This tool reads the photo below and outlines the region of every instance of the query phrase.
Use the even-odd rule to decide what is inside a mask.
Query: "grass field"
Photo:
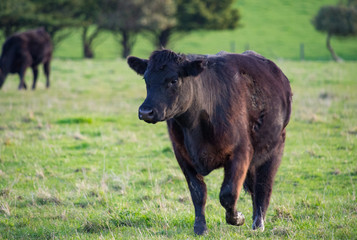
[[[109,33],[105,33],[97,40],[95,60],[82,60],[80,37],[76,32],[58,46],[52,66],[52,86],[46,91],[44,77],[41,71],[37,91],[17,91],[18,77],[13,75],[8,77],[0,93],[0,239],[281,239],[357,239],[357,203],[356,196],[357,174],[357,38],[343,39],[333,39],[332,44],[339,55],[347,61],[339,64],[327,61],[331,58],[325,46],[325,35],[315,31],[310,21],[321,5],[336,4],[335,0],[308,1],[292,1],[272,0],[268,1],[240,0],[236,4],[242,15],[241,27],[233,31],[199,31],[184,35],[177,35],[169,47],[177,52],[213,54],[222,50],[231,51],[233,42],[235,52],[241,52],[249,48],[275,60],[289,78],[294,92],[292,117],[288,128],[285,154],[277,176],[264,232],[255,232],[251,230],[252,207],[249,195],[242,191],[237,207],[246,215],[246,223],[239,228],[225,224],[225,212],[219,202],[219,191],[223,176],[222,170],[216,170],[206,177],[208,192],[206,214],[209,231],[206,237],[198,237],[193,234],[194,212],[186,182],[173,154],[164,122],[151,126],[137,119],[137,109],[145,97],[145,88],[143,80],[127,67],[126,62],[118,57],[120,49]],[[146,58],[154,49],[147,37],[139,35],[132,54]],[[302,42],[305,47],[305,61],[299,61],[299,47]],[[30,69],[27,73],[28,86],[32,77]]]
[[[175,35],[172,42],[168,47],[169,48],[179,52],[190,53],[213,54],[223,50],[230,51],[241,52],[248,49],[254,50],[270,58],[279,59],[300,60],[300,45],[304,44],[304,52],[306,60],[330,60],[331,56],[326,47],[326,34],[322,33],[316,31],[311,23],[319,8],[323,5],[334,5],[339,1],[335,0],[322,0],[316,1],[306,0],[294,1],[272,0],[267,1],[253,0],[238,0],[236,5],[240,11],[241,15],[240,27],[234,30],[216,31],[197,31],[195,32]],[[96,41],[94,50],[97,58],[102,59],[114,59],[119,57],[121,50],[119,46],[113,39],[111,34],[105,33]],[[77,30],[70,38],[66,40],[56,49],[55,56],[63,58],[82,58],[82,54],[80,38]],[[353,38],[333,38],[331,43],[338,55],[346,60],[357,60],[357,37]],[[147,57],[154,49],[147,35],[139,35],[132,54],[143,57]]]
[[[251,231],[251,202],[248,194],[242,192],[237,207],[246,215],[246,223],[240,227],[229,226],[225,222],[224,210],[220,205],[218,197],[222,176],[222,170],[216,170],[207,177],[208,196],[206,213],[209,232],[206,237],[196,237],[193,232],[194,212],[186,182],[173,155],[164,123],[149,125],[137,119],[137,109],[145,96],[145,86],[141,78],[131,71],[123,60],[75,60],[55,59],[52,65],[52,87],[46,91],[41,73],[37,91],[17,91],[18,76],[9,76],[0,94],[0,239],[226,239],[275,239],[280,238],[303,239],[355,239],[357,235],[357,202],[356,198],[357,172],[357,99],[356,62],[346,62],[339,64],[331,62],[316,62],[276,61],[290,79],[294,95],[292,119],[288,127],[286,151],[276,178],[271,204],[267,214],[266,230],[262,233]],[[27,75],[27,83],[31,81],[30,70]]]

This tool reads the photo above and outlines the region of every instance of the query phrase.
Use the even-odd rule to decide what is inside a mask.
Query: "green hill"
[[[176,51],[184,53],[196,53],[213,54],[223,50],[228,51],[241,52],[247,49],[254,50],[269,58],[278,59],[287,59],[296,60],[300,59],[300,45],[304,44],[304,54],[306,60],[330,60],[331,58],[326,46],[326,35],[315,30],[310,21],[322,5],[335,5],[339,0],[321,0],[317,1],[305,0],[296,1],[276,0],[263,1],[257,0],[237,0],[236,7],[239,8],[241,15],[240,27],[234,30],[228,31],[198,31],[187,34],[178,34],[174,36],[174,39],[168,47]],[[94,50],[97,58],[111,59],[120,57],[120,47],[110,33],[104,33],[97,41]],[[57,49],[55,53],[55,57],[67,58],[82,58],[82,53],[79,30],[75,30],[71,37],[65,40]],[[332,38],[332,45],[339,56],[346,60],[357,60],[357,38],[340,39]],[[132,54],[143,57],[147,57],[155,48],[148,39],[148,36],[138,36],[138,38]]]

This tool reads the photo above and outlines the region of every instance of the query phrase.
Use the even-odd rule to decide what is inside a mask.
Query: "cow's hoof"
[[[202,224],[195,223],[194,226],[194,233],[198,235],[202,235],[206,234],[208,230],[207,231],[207,227],[206,224],[200,223]]]
[[[264,220],[260,217],[255,217],[252,227],[253,230],[259,230],[263,232],[265,228],[264,225]]]
[[[245,217],[244,216],[241,212],[237,211],[233,213],[231,213],[231,214],[227,212],[226,215],[226,221],[227,223],[232,225],[239,226],[243,225],[245,221]]]

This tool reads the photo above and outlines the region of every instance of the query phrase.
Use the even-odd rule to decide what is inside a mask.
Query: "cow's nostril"
[[[153,114],[153,110],[151,109],[141,109],[139,110],[140,114],[145,115],[152,115]]]

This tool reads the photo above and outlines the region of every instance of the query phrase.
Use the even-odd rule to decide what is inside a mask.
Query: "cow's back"
[[[282,134],[290,119],[292,95],[290,84],[288,79],[276,64],[260,55],[250,51],[241,54],[226,56],[231,59],[227,61],[230,66],[236,68],[239,75],[239,79],[238,83],[240,87],[245,89],[247,105],[246,103],[249,125],[249,130],[256,156],[259,155],[256,159],[264,158],[270,153],[266,151],[268,145],[272,151],[273,146],[277,145]]]
[[[289,81],[282,71],[275,63],[252,51],[248,51],[241,54],[225,54],[227,68],[234,74],[232,84],[238,84],[238,88],[245,88],[248,100],[248,114],[250,111],[253,115],[257,110],[259,112],[264,110],[274,112],[277,110],[277,105],[281,107],[284,113],[281,117],[284,119],[283,127],[285,127],[289,120],[291,112],[291,102],[292,94]],[[238,75],[239,81],[234,81]]]
[[[46,62],[47,61],[51,58],[52,52],[52,48],[51,39],[49,35],[43,28],[39,28],[25,33],[23,37],[26,42],[27,48],[33,60],[33,64],[36,65],[42,62]]]
[[[8,63],[13,65],[15,64],[14,60],[18,61],[25,56],[31,56],[32,65],[37,65],[42,62],[48,61],[52,55],[52,46],[51,39],[49,35],[42,27],[38,29],[30,30],[26,32],[17,33],[9,37],[5,42],[2,49],[2,59]]]
[[[207,61],[208,70],[203,75],[204,88],[206,92],[208,87],[212,89],[215,97],[214,101],[221,107],[215,107],[213,112],[208,114],[213,115],[212,122],[217,132],[230,133],[218,135],[219,143],[224,143],[223,145],[235,144],[235,139],[241,139],[241,134],[248,134],[250,140],[256,154],[266,154],[266,146],[273,146],[277,144],[281,135],[289,121],[291,112],[291,103],[292,95],[289,81],[277,65],[271,61],[254,52],[250,51],[242,54],[221,53],[213,56],[208,56]],[[214,116],[218,116],[216,122]]]

